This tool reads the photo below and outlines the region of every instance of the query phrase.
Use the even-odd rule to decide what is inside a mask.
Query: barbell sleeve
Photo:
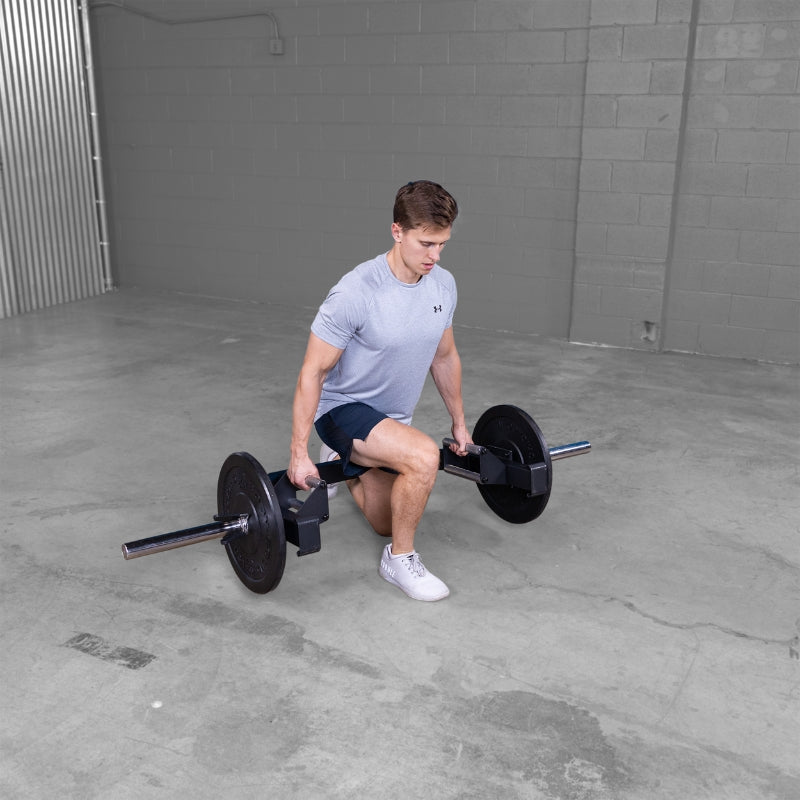
[[[583,454],[591,451],[591,443],[587,441],[580,441],[572,443],[549,448],[549,452],[551,461],[558,460]]]
[[[204,525],[151,537],[122,544],[122,553],[126,560],[169,550],[214,539],[221,538],[229,533],[246,533],[247,523],[247,515],[241,515],[235,519],[220,520]]]

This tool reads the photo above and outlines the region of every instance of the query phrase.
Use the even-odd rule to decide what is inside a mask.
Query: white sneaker
[[[382,553],[379,569],[379,574],[388,582],[398,587],[410,597],[417,600],[426,601],[437,601],[445,598],[450,594],[447,585],[429,572],[422,563],[418,554],[414,551],[396,556],[392,554],[391,545],[386,545]]]
[[[328,462],[340,460],[340,455],[323,443],[320,449],[320,462]],[[333,499],[338,493],[339,484],[335,484],[327,486],[327,493],[329,501]]]

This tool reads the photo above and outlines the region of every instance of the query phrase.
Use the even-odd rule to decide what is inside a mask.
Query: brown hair
[[[454,198],[439,184],[425,180],[407,183],[399,189],[396,195],[393,211],[393,221],[405,230],[420,227],[428,227],[447,228],[452,226],[458,214],[458,207]]]

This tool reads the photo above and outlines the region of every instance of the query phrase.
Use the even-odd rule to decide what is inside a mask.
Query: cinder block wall
[[[459,275],[459,323],[566,338],[569,327],[583,91],[589,12],[587,0],[400,2],[308,2],[249,4],[233,0],[187,3],[134,0],[128,4],[177,17],[268,7],[276,16],[286,52],[270,55],[271,26],[266,18],[166,26],[111,7],[95,8],[93,16],[114,232],[114,258],[120,283],[314,306],[343,271],[389,248],[392,203],[397,187],[411,179],[429,178],[443,183],[458,199],[464,211],[442,261]]]
[[[673,261],[666,315],[665,348],[792,362],[800,360],[800,118],[798,75],[800,67],[800,3],[796,0],[740,0],[736,3],[704,2],[699,23],[686,123],[686,140],[681,166]]]
[[[571,337],[576,340],[636,347],[658,347],[671,235],[687,60],[690,39],[692,2],[593,0],[584,110],[576,250],[576,277]]]
[[[800,2],[793,0],[592,0],[584,114],[576,245],[576,276],[571,339],[631,347],[675,350],[797,363],[800,358],[800,105],[797,86],[800,61]]]
[[[795,362],[800,360],[798,73],[800,3],[789,0],[482,0],[258,3],[245,0],[131,0],[131,5],[175,18],[269,8],[277,17],[285,53],[270,55],[271,26],[266,18],[166,26],[114,8],[95,8],[93,19],[116,267],[119,283],[315,307],[342,270],[389,247],[388,222],[393,192],[404,181],[427,176],[450,187],[465,209],[442,263],[455,269],[460,286],[458,323],[629,347],[682,350]]]

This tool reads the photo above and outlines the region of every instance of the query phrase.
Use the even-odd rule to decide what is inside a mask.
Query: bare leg
[[[372,429],[366,441],[354,440],[352,457],[354,462],[371,467],[388,466],[397,471],[398,475],[391,475],[376,470],[365,473],[351,490],[357,503],[375,529],[387,536],[387,519],[391,519],[392,552],[394,556],[414,550],[414,536],[437,475],[439,463],[439,449],[431,438],[414,428],[387,418]]]
[[[396,476],[378,469],[372,469],[359,477],[347,481],[347,485],[356,503],[377,534],[390,538],[392,534],[391,501],[391,492]]]

